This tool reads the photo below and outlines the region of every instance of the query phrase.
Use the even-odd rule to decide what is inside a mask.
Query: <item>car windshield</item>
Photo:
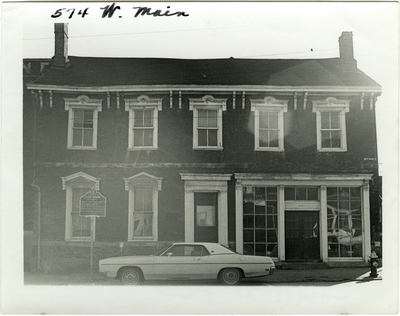
[[[166,245],[159,250],[154,253],[155,256],[161,256],[166,250],[172,246],[172,244],[168,244]]]

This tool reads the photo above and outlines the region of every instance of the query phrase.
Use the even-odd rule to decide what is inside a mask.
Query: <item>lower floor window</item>
[[[278,231],[277,208],[277,187],[244,187],[243,223],[243,248],[244,254],[253,255],[277,257],[278,255]]]
[[[91,237],[91,221],[89,217],[84,217],[79,215],[80,201],[81,197],[90,191],[90,187],[86,188],[77,187],[73,187],[72,192],[72,202],[71,221],[72,219],[71,228],[71,238],[80,238]]]
[[[362,213],[361,210],[361,191],[359,187],[329,187],[327,188],[328,234],[328,257],[362,257],[363,253]]]
[[[138,188],[140,187],[134,189],[134,200],[133,223],[133,237],[152,237],[153,233],[153,188]]]

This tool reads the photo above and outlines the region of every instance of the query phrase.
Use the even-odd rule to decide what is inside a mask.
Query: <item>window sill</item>
[[[280,148],[255,148],[255,151],[261,151],[276,152],[284,152],[284,149]]]
[[[151,151],[158,150],[158,147],[137,147],[133,148],[128,148],[129,151]]]
[[[345,152],[347,151],[347,147],[346,149],[318,149],[318,152]]]
[[[193,150],[215,150],[213,151],[223,150],[223,147],[193,147]]]
[[[97,150],[97,147],[67,147],[68,150],[88,150],[93,151]]]

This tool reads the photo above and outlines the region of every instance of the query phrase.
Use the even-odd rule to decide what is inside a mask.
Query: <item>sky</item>
[[[21,177],[22,155],[21,135],[22,117],[21,107],[15,105],[22,104],[21,87],[21,58],[51,58],[54,53],[54,23],[69,23],[69,56],[201,58],[326,58],[339,57],[338,39],[343,31],[353,31],[354,52],[359,68],[382,86],[382,94],[378,99],[376,105],[378,142],[380,169],[383,179],[385,220],[384,227],[385,240],[398,240],[397,230],[388,229],[391,221],[397,224],[398,165],[398,2],[332,2],[328,3],[288,2],[275,3],[271,2],[216,2],[187,2],[115,3],[121,8],[111,17],[102,18],[103,8],[112,2],[94,3],[73,2],[53,3],[25,3],[2,4],[2,75],[3,79],[2,86],[2,163],[13,173],[5,174],[3,167],[3,183],[9,184],[2,188],[4,198],[3,209],[22,209],[21,199],[8,197],[22,193]],[[190,16],[176,16],[164,17],[142,16],[134,17],[137,7],[145,6],[165,11],[169,5],[169,12],[183,11]],[[9,228],[19,227],[20,222],[12,222],[17,225],[2,226],[2,234],[10,240],[20,240],[21,236]],[[17,295],[34,302],[35,293],[20,290]],[[2,212],[3,219],[19,220],[17,215]],[[53,17],[57,10],[62,8],[60,17]],[[256,293],[251,293],[261,302],[263,298]],[[14,247],[7,248],[7,254],[13,253]],[[190,298],[190,291],[181,295]],[[362,294],[359,301],[367,303]],[[87,15],[79,16],[87,8]],[[205,293],[196,293],[204,298]],[[297,291],[292,297],[299,296]],[[76,10],[71,17],[72,9]],[[334,291],[330,297],[336,296]]]

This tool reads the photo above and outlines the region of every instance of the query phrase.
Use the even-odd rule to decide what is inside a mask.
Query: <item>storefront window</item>
[[[327,187],[328,233],[328,245],[329,257],[362,257],[363,238],[362,231],[361,193],[360,187]]]
[[[277,187],[252,187],[248,186],[244,187],[243,196],[243,234],[244,254],[253,255],[277,257],[278,255],[278,239],[277,202]]]

